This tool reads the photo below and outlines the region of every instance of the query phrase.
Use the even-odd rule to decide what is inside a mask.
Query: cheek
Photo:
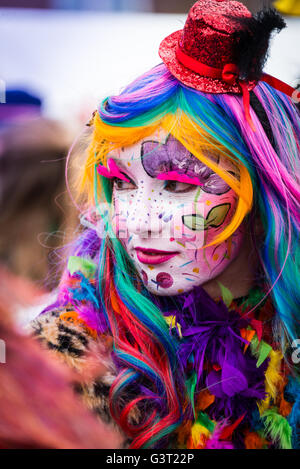
[[[236,209],[237,199],[236,194],[232,190],[225,194],[218,196],[200,192],[199,198],[195,197],[193,201],[184,202],[180,205],[177,205],[174,215],[174,237],[178,240],[188,240],[193,243],[191,249],[195,249],[197,245],[201,247],[210,242],[228,226]]]
[[[238,254],[240,250],[242,244],[244,232],[243,228],[239,227],[230,237],[220,244],[216,246],[215,245],[207,248],[206,252],[207,266],[210,266],[212,274],[218,274],[222,272],[231,262]]]
[[[198,278],[202,283],[211,279],[223,272],[226,268],[235,258],[239,252],[243,241],[244,233],[243,227],[239,227],[230,237],[220,244],[211,246],[207,248],[194,250],[188,249],[186,251],[186,258],[187,262],[190,262],[188,272],[194,275],[194,279]]]
[[[233,189],[226,194],[218,196],[209,197],[208,196],[204,202],[205,226],[206,233],[205,240],[207,244],[211,242],[215,237],[220,235],[224,229],[228,227],[232,219],[237,207],[238,199]]]
[[[172,285],[169,290],[164,290],[162,293],[172,294],[190,290],[194,286],[202,285],[211,280],[217,277],[225,270],[238,254],[243,240],[243,231],[240,227],[233,235],[218,246],[212,246],[204,249],[194,248],[189,242],[185,242],[185,249],[181,252],[181,256],[172,262],[169,266],[165,266],[162,272],[172,279]],[[150,282],[157,280],[151,271],[150,272]]]
[[[194,278],[199,275],[199,277],[204,274],[208,277],[221,272],[233,259],[237,254],[240,248],[243,237],[243,228],[241,227],[226,240],[220,244],[211,246],[207,248],[202,247],[208,244],[220,234],[230,223],[235,212],[237,204],[237,197],[233,190],[225,194],[219,196],[206,194],[195,204],[191,212],[183,214],[182,218],[183,224],[182,231],[187,233],[180,240],[184,248],[183,253],[187,262],[190,262],[189,269],[193,274]]]

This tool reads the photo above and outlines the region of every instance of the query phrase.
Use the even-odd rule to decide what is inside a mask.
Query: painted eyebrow
[[[103,165],[99,165],[97,168],[97,173],[105,177],[111,179],[115,177],[116,177],[127,182],[131,181],[121,172],[122,168],[118,166],[113,158],[109,158],[107,161],[107,168]]]
[[[190,177],[185,174],[181,174],[176,171],[170,171],[168,172],[164,172],[157,175],[156,178],[162,180],[166,180],[177,181],[185,183],[192,184],[200,186],[204,184],[200,182],[198,178],[194,177]]]

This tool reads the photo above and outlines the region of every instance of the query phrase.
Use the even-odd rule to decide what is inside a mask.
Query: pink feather
[[[228,441],[220,440],[220,437],[223,430],[228,424],[226,420],[221,424],[217,424],[210,438],[206,443],[205,449],[234,449],[232,443]]]

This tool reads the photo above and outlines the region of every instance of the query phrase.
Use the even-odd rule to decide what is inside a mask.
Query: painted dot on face
[[[171,275],[169,273],[165,272],[160,272],[156,277],[156,281],[159,287],[160,286],[162,288],[170,288],[173,284],[173,279]]]

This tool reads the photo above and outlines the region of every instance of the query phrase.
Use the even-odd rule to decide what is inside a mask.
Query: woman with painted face
[[[191,8],[183,30],[169,35],[160,45],[160,56],[164,62],[131,83],[119,96],[108,97],[93,115],[88,130],[90,137],[83,171],[79,174],[83,230],[68,261],[57,301],[33,322],[36,335],[74,366],[83,367],[88,344],[95,340],[104,345],[103,360],[109,369],[107,375],[79,389],[88,405],[103,419],[121,427],[131,448],[290,448],[298,446],[300,410],[300,387],[296,368],[297,358],[293,345],[299,336],[298,237],[299,220],[297,174],[300,116],[294,101],[300,96],[289,86],[261,72],[271,32],[284,26],[283,20],[272,10],[252,16],[242,3],[225,0],[200,0]]]

